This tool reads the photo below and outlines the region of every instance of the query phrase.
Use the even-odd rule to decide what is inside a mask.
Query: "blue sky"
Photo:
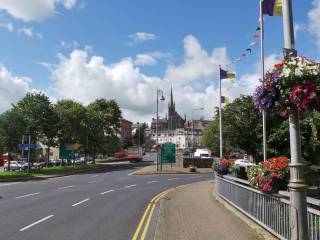
[[[206,108],[202,114],[207,118],[212,117],[214,107],[217,103],[217,65],[236,59],[253,40],[252,35],[258,25],[258,0],[243,1],[233,0],[216,1],[208,0],[110,0],[106,1],[96,0],[0,0],[0,62],[2,66],[0,70],[0,111],[4,111],[10,106],[10,102],[16,102],[28,91],[35,89],[45,92],[53,99],[70,98],[86,104],[98,97],[115,98],[123,108],[124,116],[133,121],[149,121],[155,108],[155,89],[157,85],[168,95],[170,86],[173,85],[178,111],[183,115],[185,111],[190,117],[191,110],[200,106]],[[320,45],[320,27],[317,27],[317,20],[320,20],[320,0],[309,1],[293,0],[294,12],[294,20],[297,32],[296,45],[299,53],[318,60]],[[259,45],[253,49],[251,56],[231,68],[237,72],[237,83],[226,82],[225,94],[233,98],[243,93],[250,94],[258,77]],[[272,65],[280,56],[283,43],[282,17],[266,17],[266,49],[267,65]],[[162,104],[160,110],[165,111],[166,104]]]

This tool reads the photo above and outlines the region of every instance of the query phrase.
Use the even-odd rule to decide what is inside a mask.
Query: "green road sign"
[[[60,159],[74,159],[75,155],[73,150],[72,149],[60,148],[60,150],[59,155]]]
[[[176,148],[175,144],[170,143],[166,143],[161,146],[161,162],[164,163],[175,163],[176,161]]]

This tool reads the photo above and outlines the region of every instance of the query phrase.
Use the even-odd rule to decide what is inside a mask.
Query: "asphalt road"
[[[0,239],[13,240],[74,240],[126,240],[131,239],[143,213],[148,203],[153,196],[169,188],[193,182],[212,179],[212,174],[190,175],[130,176],[127,174],[136,170],[138,164],[124,164],[102,172],[95,172],[88,174],[75,175],[39,181],[16,183],[0,183]]]

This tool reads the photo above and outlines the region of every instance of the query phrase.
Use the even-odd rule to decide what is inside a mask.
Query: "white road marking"
[[[37,195],[41,193],[39,192],[35,193],[19,196],[14,198],[18,199],[27,197]]]
[[[169,179],[168,180],[168,181],[181,179],[179,178],[171,178]]]
[[[74,187],[74,185],[69,185],[71,186],[67,186],[58,188],[56,188],[60,190],[61,189],[65,189]]]
[[[149,184],[159,182],[157,181],[148,181],[147,183]]]
[[[87,199],[85,199],[72,205],[74,207],[83,203],[90,200],[88,197]]]
[[[53,217],[55,215],[50,215],[33,223],[25,227],[20,229],[19,231],[21,232],[26,230],[40,223],[49,219]]]
[[[114,189],[109,190],[104,192],[99,193],[102,195],[109,193],[114,191]]]
[[[130,185],[124,186],[124,190],[125,189],[137,186],[137,184],[132,184],[134,185]]]
[[[89,184],[101,182],[103,182],[103,180],[94,180],[96,181],[91,181],[87,183]]]
[[[192,176],[194,177],[189,177],[192,179],[201,178],[203,176]]]
[[[92,177],[95,178],[93,177],[98,177],[100,175],[93,175],[95,176],[90,176]]]

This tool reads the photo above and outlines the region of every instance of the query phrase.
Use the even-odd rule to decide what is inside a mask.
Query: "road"
[[[127,174],[135,171],[132,167],[137,165],[128,163],[109,170],[56,178],[40,181],[17,183],[6,183],[0,184],[0,238],[8,240],[43,240],[90,240],[100,239],[115,240],[126,240],[131,239],[147,204],[153,196],[169,188],[189,183],[211,179],[211,174],[193,175],[130,176]]]

